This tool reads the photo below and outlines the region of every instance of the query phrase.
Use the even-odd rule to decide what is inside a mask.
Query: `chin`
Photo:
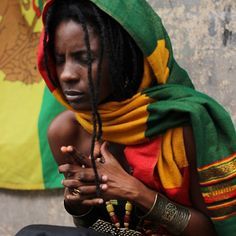
[[[90,105],[88,104],[81,104],[75,103],[77,104],[73,103],[70,103],[70,105],[74,110],[79,111],[83,111],[84,110],[88,111],[92,109]]]

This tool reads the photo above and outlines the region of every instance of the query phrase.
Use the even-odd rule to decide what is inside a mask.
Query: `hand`
[[[68,146],[63,146],[60,148],[62,153],[65,155],[66,155],[69,157],[67,163],[74,164],[79,164],[82,166],[91,166],[91,162],[87,159],[90,159],[76,149],[74,146],[70,145]],[[99,142],[95,142],[94,153],[95,160],[101,156],[100,151],[101,144]]]
[[[103,203],[103,200],[100,198],[96,198],[96,188],[94,185],[94,176],[93,171],[91,167],[91,160],[80,153],[75,147],[71,146],[61,146],[61,152],[66,155],[70,157],[68,160],[68,164],[64,164],[59,166],[59,172],[64,174],[65,178],[62,183],[65,187],[65,192],[64,194],[65,202],[80,204],[89,205],[95,205]],[[94,155],[97,160],[100,160],[99,155],[100,157],[100,144],[96,141],[95,146]],[[90,175],[90,179],[86,179],[86,183],[82,183],[79,178],[84,175],[84,169],[86,166],[86,175]],[[81,185],[87,186],[86,194],[82,195],[79,189]],[[93,199],[90,201],[85,201],[88,199]]]
[[[99,157],[96,161],[97,170],[99,174],[100,186],[102,193],[102,198],[105,200],[119,198],[125,198],[129,197],[132,198],[133,194],[137,194],[138,188],[137,180],[126,172],[121,166],[114,156],[109,152],[107,146],[108,144],[105,142],[100,149],[100,153],[104,160],[102,164]],[[77,164],[66,164],[59,167],[60,172],[65,173],[69,173],[66,178],[63,182],[63,185],[69,189],[66,193],[65,198],[73,200],[80,200],[80,203],[86,205],[95,205],[103,203],[101,199],[96,197],[96,190],[94,172],[91,166],[90,160],[86,159],[86,168],[83,168]],[[74,194],[73,189],[80,189],[76,191],[80,194]]]
[[[77,164],[67,164],[59,166],[60,172],[64,173],[67,179],[63,180],[63,184],[66,188],[65,195],[65,202],[75,203],[73,208],[78,208],[78,204],[80,204],[80,210],[82,206],[92,206],[102,204],[104,201],[112,199],[124,199],[135,202],[143,209],[149,209],[152,205],[155,198],[156,192],[150,189],[137,179],[127,173],[113,155],[109,152],[106,141],[100,148],[100,155],[102,155],[104,162],[99,162],[100,158],[96,158],[96,164],[100,182],[100,187],[102,195],[100,199],[96,195],[96,190],[94,172],[92,168],[90,167],[91,165],[89,158],[86,159],[88,167],[84,168]],[[74,194],[73,190],[78,189],[80,193]]]
[[[104,163],[98,163],[97,166],[99,176],[102,176],[103,181],[100,186],[102,191],[102,195],[104,200],[117,199],[123,199],[132,200],[133,196],[137,194],[139,185],[140,182],[132,176],[128,174],[117,160],[119,157],[117,158],[116,159],[108,149],[108,143],[104,142],[101,147],[101,155],[104,159]]]

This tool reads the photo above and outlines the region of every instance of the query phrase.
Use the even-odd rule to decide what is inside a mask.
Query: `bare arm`
[[[97,163],[98,172],[102,175],[106,177],[101,186],[103,193],[103,200],[114,199],[118,199],[120,198],[129,200],[137,205],[143,210],[144,214],[152,207],[155,197],[158,193],[144,185],[142,182],[125,172],[114,157],[108,150],[104,144],[103,144],[101,148],[101,152],[105,159],[105,164]],[[191,213],[191,217],[187,226],[184,231],[181,235],[186,236],[196,236],[200,234],[203,236],[212,236],[216,235],[212,223],[207,215],[207,211],[200,193],[199,186],[197,179],[195,175],[196,169],[192,176],[190,181],[192,186],[191,191],[191,196],[193,203],[193,208],[188,208]],[[93,176],[93,172],[89,169],[85,169],[81,180],[87,182],[85,181]],[[81,186],[80,189],[83,195],[87,193],[92,189],[89,189],[85,186]],[[193,151],[192,155],[194,155],[194,149],[187,149],[187,155],[190,155],[189,151]],[[168,202],[181,207],[181,206],[170,200]],[[194,168],[194,165],[191,164],[190,169]],[[173,227],[170,223],[167,228]],[[151,220],[155,223],[155,217]],[[187,140],[192,137],[186,136]],[[87,204],[93,205],[92,201]],[[93,192],[95,192],[95,187],[93,187]],[[70,184],[68,180],[67,182],[68,186]],[[195,186],[199,187],[196,190]],[[189,148],[192,146],[190,144]],[[191,158],[195,158],[194,156]]]
[[[208,216],[208,212],[201,193],[199,184],[198,180],[198,176],[196,164],[196,155],[195,148],[194,139],[191,127],[184,127],[184,137],[186,152],[190,167],[190,194],[191,200],[193,204],[193,208],[189,208],[191,215],[190,221],[182,234],[184,236],[200,236],[198,235],[205,236],[213,236],[217,235],[214,228],[213,224]],[[154,193],[145,187],[139,184],[139,189],[140,197],[138,194],[135,200],[140,205],[145,209],[150,209],[153,203]],[[144,192],[148,194],[141,194]],[[177,203],[171,202],[175,204]]]
[[[73,112],[69,111],[65,111],[56,117],[52,122],[48,130],[48,139],[51,150],[55,160],[59,166],[70,163],[73,164],[73,160],[70,155],[61,151],[61,147],[64,146],[71,145],[76,146],[78,142],[79,134],[80,128],[79,130],[78,124],[75,120]],[[80,201],[76,201],[71,194],[69,188],[65,188],[64,198],[65,208],[69,211],[70,209],[72,215],[80,215],[86,213],[91,207],[82,205]],[[79,164],[76,171],[79,172],[80,168]],[[69,199],[70,195],[72,198],[72,200]],[[63,174],[66,175],[66,173]]]
[[[194,235],[211,236],[216,235],[216,233],[213,224],[210,219],[208,215],[208,212],[201,193],[199,184],[198,177],[196,162],[196,153],[193,134],[192,129],[191,127],[185,127],[184,130],[184,137],[186,153],[189,162],[191,175],[190,176],[190,196],[195,210],[191,209],[192,216],[188,226],[185,231],[183,235],[189,235],[196,236]]]
[[[190,178],[190,195],[193,207],[189,209],[191,213],[191,217],[189,222],[187,226],[182,235],[186,236],[190,235],[193,236],[197,235],[208,236],[212,236],[216,235],[213,225],[209,217],[203,198],[201,194],[200,188],[198,180],[198,175],[196,165],[196,155],[195,148],[194,139],[191,127],[184,127],[184,138],[186,150],[186,154],[189,162],[191,175]],[[124,191],[120,190],[119,193],[124,198],[128,196],[129,200],[134,202],[141,207],[144,211],[151,208],[155,198],[156,192],[150,189],[138,180],[129,175],[125,179],[125,174],[123,174],[123,178],[120,176],[119,181],[121,186],[129,186],[128,188],[124,188]],[[116,173],[119,173],[118,169],[116,168],[114,163],[114,171],[110,166],[110,172],[116,171]],[[172,202],[172,203],[177,205],[176,203]],[[103,154],[104,156],[104,149]],[[109,153],[106,154],[109,155]],[[123,180],[126,179],[126,181]]]
[[[102,149],[102,153],[106,158],[106,162],[103,164],[98,163],[97,167],[100,174],[107,177],[101,186],[104,200],[109,199],[121,198],[129,200],[133,202],[146,212],[151,208],[155,198],[156,192],[150,189],[137,179],[126,173],[109,151],[104,146]],[[184,136],[187,156],[190,164],[191,180],[191,197],[194,209],[189,209],[191,213],[191,217],[188,225],[182,235],[186,236],[190,235],[193,236],[201,234],[203,236],[211,236],[216,235],[212,223],[207,215],[207,210],[200,192],[197,176],[195,153],[194,141],[191,128],[186,127],[184,130]],[[64,113],[53,122],[49,129],[48,135],[51,148],[56,161],[60,165],[66,163],[64,154],[60,150],[61,145],[76,145],[76,141],[78,133],[77,127],[74,127],[73,120],[73,114],[69,113]],[[77,180],[76,187],[79,185],[83,195],[67,199],[66,196],[71,196],[65,191],[65,203],[68,208],[73,210],[72,214],[79,215],[88,211],[90,206],[101,204],[95,197],[96,190],[95,186],[91,187],[81,184]],[[91,168],[81,169],[74,170],[74,165],[62,165],[60,168],[61,172],[66,173],[76,171],[77,173],[83,173],[83,178],[80,177],[81,183],[85,182],[89,179],[92,183],[94,180],[94,174]],[[64,182],[67,192],[69,187],[73,186],[74,182],[75,181],[68,178]],[[81,196],[85,199],[87,194],[88,198],[81,205]],[[93,199],[90,194],[95,194]],[[60,132],[57,130],[60,126]]]

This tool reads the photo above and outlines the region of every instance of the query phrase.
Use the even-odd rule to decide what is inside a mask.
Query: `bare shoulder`
[[[57,116],[51,123],[48,129],[48,137],[49,145],[53,154],[54,158],[58,164],[61,164],[65,162],[64,157],[61,152],[60,149],[62,146],[73,145],[77,142],[77,140],[79,133],[79,125],[75,118],[75,116],[73,112],[69,111],[65,111]]]
[[[70,136],[75,134],[77,131],[79,125],[76,121],[74,113],[71,111],[67,110],[58,115],[51,123],[48,129],[48,138],[51,139],[57,138],[64,139],[65,139]]]

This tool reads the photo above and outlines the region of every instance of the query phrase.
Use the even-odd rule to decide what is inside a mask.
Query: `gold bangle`
[[[157,194],[157,197],[156,197],[153,205],[149,211],[142,217],[142,219],[146,219],[151,221],[154,222],[158,222],[155,224],[165,227],[168,231],[174,235],[179,235],[184,231],[187,226],[189,222],[191,217],[191,213],[189,209],[183,206],[176,204],[172,202],[161,194]]]
[[[155,197],[154,201],[152,206],[146,214],[141,217],[143,219],[149,216],[150,214],[153,210],[156,204],[158,194],[156,194]]]

